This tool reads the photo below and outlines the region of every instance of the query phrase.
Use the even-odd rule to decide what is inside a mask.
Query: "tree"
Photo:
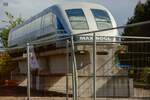
[[[134,14],[135,15],[130,18],[128,20],[127,24],[129,24],[145,21],[150,20],[150,1],[148,0],[146,0],[148,1],[144,4],[140,2],[139,2],[135,8]],[[150,30],[150,24],[146,24],[148,25],[144,25],[130,28],[125,28],[123,35],[126,36],[150,36],[149,32]]]
[[[15,69],[15,62],[11,61],[11,57],[9,55],[7,51],[3,52],[0,52],[0,84],[4,82],[3,81],[6,79],[9,79],[10,74],[11,70],[13,70],[14,67]],[[19,24],[23,23],[23,21],[21,17],[15,18],[11,13],[5,12],[6,15],[8,19],[8,21],[6,20],[1,20],[1,22],[9,23],[8,24],[5,28],[4,27],[0,33],[0,37],[4,47],[8,47],[7,45],[8,37],[10,30],[15,27]]]
[[[142,74],[148,73],[149,72],[145,72],[148,66],[149,68],[150,66],[150,64],[148,60],[146,59],[150,58],[150,54],[145,54],[146,52],[150,52],[149,47],[150,49],[150,44],[148,43],[139,44],[137,43],[133,43],[131,44],[127,44],[128,46],[128,52],[132,52],[132,53],[131,55],[130,53],[130,58],[131,56],[133,61],[130,62],[130,65],[135,68],[134,71],[135,75],[133,76],[135,76],[135,80],[139,80],[143,79]],[[135,15],[128,19],[127,25],[128,24],[130,24],[140,22],[146,21],[150,20],[150,1],[148,0],[144,3],[139,2],[135,8],[134,14]],[[126,36],[137,36],[150,37],[150,24],[146,24],[146,25],[139,26],[127,28],[124,29],[124,33],[121,35]],[[139,39],[131,39],[136,41],[138,40],[139,42]],[[144,39],[140,39],[140,41],[145,41]],[[125,39],[125,41],[128,40],[130,39]],[[143,68],[143,70],[140,69]],[[125,54],[128,55],[129,55],[129,54]]]
[[[7,47],[8,42],[7,44],[7,42],[9,33],[11,29],[15,27],[19,24],[23,23],[23,19],[21,17],[15,18],[11,13],[7,12],[5,12],[5,14],[8,19],[9,20],[2,20],[0,21],[8,24],[0,33],[0,37],[4,47]]]
[[[0,52],[0,85],[4,83],[4,80],[9,79],[10,79],[10,75],[11,71],[15,69],[16,67],[16,62],[12,61],[10,55],[6,52]]]

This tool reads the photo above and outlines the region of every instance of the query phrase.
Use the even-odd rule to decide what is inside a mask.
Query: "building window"
[[[72,29],[79,30],[85,30],[89,29],[86,18],[82,9],[68,9],[70,10],[66,10],[66,12],[72,27]]]
[[[107,12],[103,10],[97,9],[91,9],[92,13],[95,18],[98,29],[103,29],[112,28],[112,25],[111,20]]]

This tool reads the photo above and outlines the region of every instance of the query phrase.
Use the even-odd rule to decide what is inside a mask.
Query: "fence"
[[[111,29],[105,30],[97,31],[85,33],[88,37],[83,37],[83,33],[72,36],[67,36],[67,38],[63,38],[58,40],[55,37],[55,40],[36,41],[32,43],[27,43],[27,55],[25,50],[20,51],[23,55],[23,57],[17,57],[12,60],[19,62],[18,63],[15,69],[12,73],[12,79],[19,80],[20,84],[23,84],[23,86],[27,86],[27,93],[28,99],[30,99],[30,95],[35,96],[51,96],[66,97],[66,99],[72,98],[73,100],[82,99],[80,100],[87,99],[114,99],[118,98],[123,99],[132,99],[144,100],[149,99],[150,95],[149,84],[150,73],[149,75],[150,55],[149,47],[150,45],[150,38],[148,37],[114,36],[100,36],[101,32],[106,31],[113,30]],[[26,73],[28,74],[26,79]],[[28,59],[26,62],[26,58]]]
[[[68,46],[65,52],[64,53],[62,49],[59,49],[61,53],[56,52],[55,56],[52,55],[52,59],[48,62],[54,62],[50,64],[49,63],[51,73],[48,74],[50,74],[47,79],[46,77],[45,80],[45,85],[47,86],[42,86],[47,88],[51,87],[50,90],[56,91],[65,95],[66,91],[68,96],[72,94],[73,95],[75,100],[78,98],[93,98],[93,99],[105,97],[114,98],[124,98],[122,97],[128,98],[140,96],[137,98],[144,97],[148,98],[149,94],[141,96],[136,94],[138,89],[133,87],[143,83],[147,83],[148,79],[141,79],[144,74],[148,75],[148,73],[143,72],[143,74],[138,75],[139,73],[140,72],[134,73],[135,70],[139,71],[139,69],[143,71],[144,71],[145,67],[149,67],[149,57],[148,53],[149,41],[147,40],[140,39],[136,39],[133,37],[127,38],[123,38],[123,41],[119,41],[117,40],[122,40],[122,37],[118,39],[118,38],[114,37],[110,37],[108,38],[113,38],[118,41],[103,42],[99,42],[95,41],[95,46],[92,45],[94,44],[83,42],[75,42],[74,44],[74,48],[72,48],[72,46],[71,42],[66,43]],[[66,78],[61,75],[59,77],[59,74],[64,74],[64,76],[67,75]],[[61,84],[65,81],[63,80],[66,80],[65,84]],[[67,69],[65,66],[68,64],[68,65]],[[50,81],[52,82],[48,82],[48,78]],[[139,84],[135,83],[135,82],[139,82]],[[51,84],[54,84],[52,88]],[[148,76],[145,78],[149,78]],[[140,79],[139,80],[135,80],[136,79]],[[65,55],[63,54],[68,53]],[[64,60],[62,59],[67,58]],[[57,56],[56,58],[54,57]],[[56,64],[59,63],[61,64]]]

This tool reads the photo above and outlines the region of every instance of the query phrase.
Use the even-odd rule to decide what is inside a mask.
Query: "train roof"
[[[94,3],[93,2],[79,2],[79,1],[78,2],[77,1],[70,1],[70,2],[60,3],[60,4],[53,5],[52,7],[55,7],[56,6],[60,8],[63,8],[63,9],[73,9],[73,8],[91,8],[92,7],[92,8],[101,8],[101,9],[106,10],[108,11],[108,9],[102,5],[100,4]],[[51,7],[50,8],[51,8]]]
[[[83,2],[69,1],[71,2],[66,2],[58,4],[53,5],[45,9],[39,13],[32,17],[27,20],[22,24],[17,25],[16,27],[11,30],[11,32],[19,28],[32,21],[47,13],[52,11],[53,12],[52,10],[55,10],[55,8],[58,8],[62,10],[63,8],[63,10],[66,9],[83,8],[92,8],[90,7],[97,9],[95,8],[100,9],[107,11],[108,12],[110,11],[105,7],[103,5],[90,2]]]

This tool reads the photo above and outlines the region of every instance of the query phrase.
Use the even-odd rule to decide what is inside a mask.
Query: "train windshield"
[[[111,20],[107,12],[103,10],[97,9],[91,9],[92,12],[94,17],[95,17],[96,22],[98,29],[103,29],[112,28],[112,25]]]
[[[66,12],[72,27],[72,29],[79,30],[85,30],[89,29],[86,18],[82,9],[70,9],[66,10]]]

